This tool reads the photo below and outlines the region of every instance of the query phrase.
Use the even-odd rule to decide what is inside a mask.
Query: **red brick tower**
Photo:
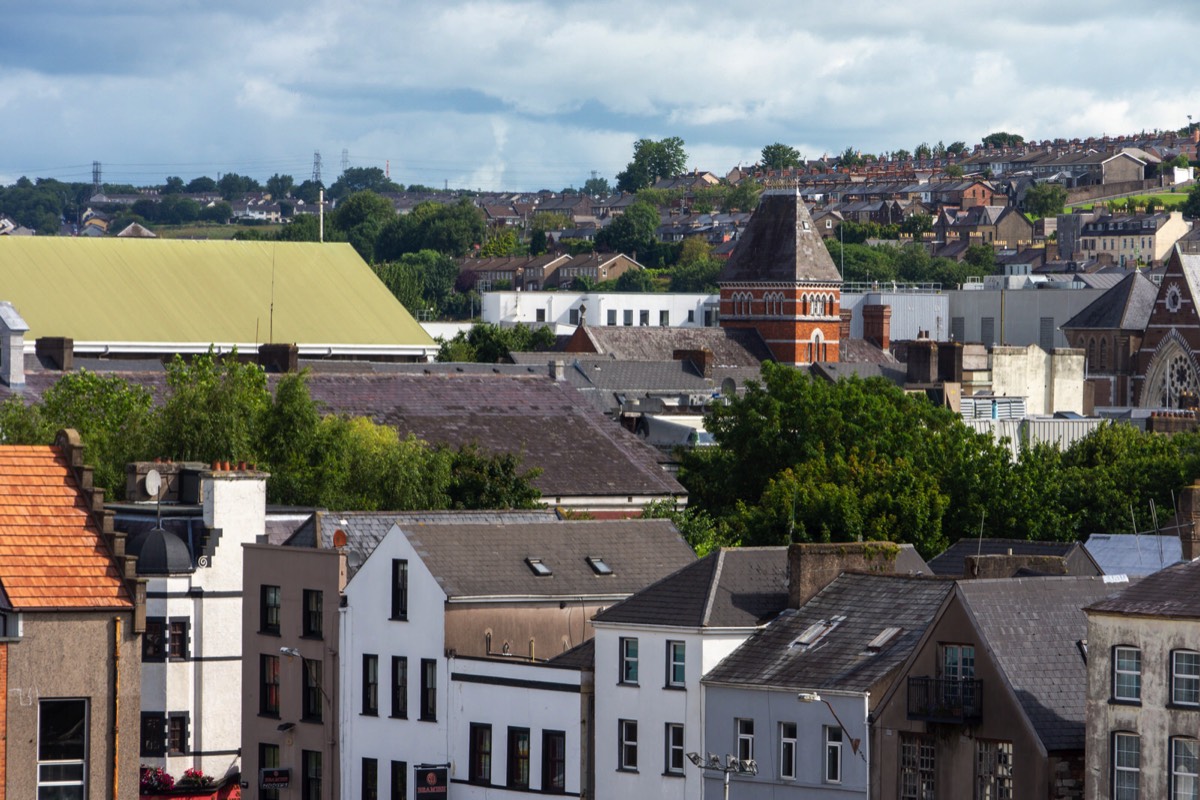
[[[749,328],[757,330],[778,362],[792,365],[839,361],[839,318],[842,280],[798,193],[793,190],[766,191],[719,277],[720,295],[720,325],[725,328]]]

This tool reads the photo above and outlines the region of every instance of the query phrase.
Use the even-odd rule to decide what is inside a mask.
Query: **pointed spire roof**
[[[841,278],[797,190],[764,191],[757,209],[753,214],[718,279],[718,283],[753,282],[841,282]]]

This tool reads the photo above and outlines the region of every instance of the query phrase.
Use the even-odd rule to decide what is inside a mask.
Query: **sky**
[[[97,160],[105,182],[144,185],[235,172],[263,180],[275,173],[310,179],[317,151],[327,186],[348,166],[386,168],[394,182],[470,189],[528,191],[581,186],[593,173],[612,182],[631,157],[636,139],[678,136],[685,141],[689,166],[723,175],[738,164],[754,164],[764,145],[782,141],[812,159],[850,147],[874,153],[958,140],[974,145],[987,133],[1004,129],[1032,140],[1184,128],[1190,112],[1200,120],[1200,62],[1189,51],[1200,39],[1200,17],[1192,0],[1160,0],[1153,4],[1068,0],[811,2],[807,0],[628,0],[432,0],[292,0],[285,2],[39,0],[8,9],[0,29],[0,186],[24,176],[89,182]]]

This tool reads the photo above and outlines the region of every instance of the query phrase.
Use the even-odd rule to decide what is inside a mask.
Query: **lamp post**
[[[707,753],[707,760],[698,753],[693,752],[687,754],[688,759],[696,766],[703,770],[723,772],[723,791],[724,800],[729,800],[729,793],[730,775],[735,773],[739,774],[756,775],[758,771],[757,764],[753,759],[741,760],[732,755],[726,754],[724,763],[719,756],[713,753]]]
[[[832,705],[828,701],[824,699],[817,692],[800,692],[797,696],[798,701],[807,703],[822,702],[827,706],[841,730],[844,732],[849,739],[853,753],[859,754],[859,748],[861,744],[861,739],[852,737],[838,716]]]

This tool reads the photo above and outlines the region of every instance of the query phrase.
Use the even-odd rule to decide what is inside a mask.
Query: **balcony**
[[[982,690],[981,681],[976,679],[946,679],[913,676],[908,678],[907,719],[936,723],[957,724],[979,724],[982,720]]]

